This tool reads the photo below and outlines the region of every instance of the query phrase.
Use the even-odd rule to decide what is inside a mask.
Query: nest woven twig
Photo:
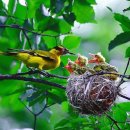
[[[71,75],[68,80],[68,85],[66,89],[67,96],[69,101],[71,105],[81,113],[83,114],[87,114],[100,115],[109,110],[116,98],[118,89],[117,88],[114,81],[112,81],[108,79],[104,76],[102,75],[97,75],[91,76],[90,77],[91,73],[87,72],[82,75]]]

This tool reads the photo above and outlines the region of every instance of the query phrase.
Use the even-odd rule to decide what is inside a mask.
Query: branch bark
[[[34,78],[24,77],[23,76],[15,75],[0,75],[0,80],[16,80],[29,81],[39,83],[45,84],[51,86],[62,89],[66,90],[64,89],[67,89],[63,86],[59,84],[52,82],[47,81],[47,80],[40,79],[36,78],[38,79]]]
[[[0,24],[0,28],[12,28],[24,31],[25,32],[29,32],[36,35],[46,36],[50,37],[54,37],[54,38],[64,35],[70,34],[70,32],[65,33],[63,34],[55,35],[45,34],[37,32],[36,31],[27,29],[16,24],[8,25],[6,25]]]

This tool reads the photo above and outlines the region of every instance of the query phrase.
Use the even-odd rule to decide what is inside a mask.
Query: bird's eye
[[[81,57],[78,57],[78,60],[81,60]]]
[[[99,58],[99,56],[97,55],[95,55],[95,58]]]

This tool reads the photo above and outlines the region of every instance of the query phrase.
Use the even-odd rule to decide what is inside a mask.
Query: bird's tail
[[[0,55],[4,54],[2,53],[4,52],[0,51]]]
[[[17,52],[13,51],[15,52],[7,51],[6,52],[0,51],[0,55],[2,55],[13,56],[17,55]]]

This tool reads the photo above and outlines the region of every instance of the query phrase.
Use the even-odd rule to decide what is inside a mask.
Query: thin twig
[[[47,102],[48,104],[47,100],[46,103],[42,109],[42,110],[37,113],[35,113],[28,108],[20,98],[19,99],[19,100],[25,107],[34,117],[34,120],[33,129],[36,130],[37,118],[47,107]]]
[[[27,29],[16,24],[8,25],[2,25],[4,24],[0,25],[0,28],[14,28],[20,30],[24,30],[24,31],[32,33],[32,34],[44,36],[53,37],[55,38],[60,36],[70,34],[69,32],[63,34],[55,35],[45,34],[37,32],[36,31]]]
[[[28,42],[30,49],[32,50],[31,42],[30,41],[28,36],[24,30],[22,30],[22,31]]]
[[[128,97],[119,93],[118,94],[119,96],[128,100],[130,100],[130,97]]]
[[[34,119],[33,130],[36,130],[37,118],[37,117],[34,113]]]
[[[130,58],[128,58],[128,60],[125,70],[123,74],[120,82],[118,86],[116,87],[119,88],[120,86],[123,82],[124,78],[126,75],[127,70],[129,66],[130,60]]]
[[[23,101],[19,98],[19,100],[29,112],[33,115],[35,114],[25,105]]]
[[[17,75],[0,75],[0,80],[18,80],[29,81],[39,83],[45,84],[51,86],[62,89],[66,90],[65,89],[65,87],[59,84],[53,82],[49,82],[49,81],[37,78],[30,78]]]
[[[39,116],[47,107],[47,103],[46,103],[42,110],[35,114],[37,116]]]
[[[124,74],[125,75],[129,66],[130,60],[130,58],[128,58],[128,61],[125,69]]]
[[[105,113],[108,118],[112,121],[113,121],[112,128],[114,123],[118,129],[119,130],[121,130],[119,126],[118,127],[118,122],[111,117],[111,116],[106,113]]]

